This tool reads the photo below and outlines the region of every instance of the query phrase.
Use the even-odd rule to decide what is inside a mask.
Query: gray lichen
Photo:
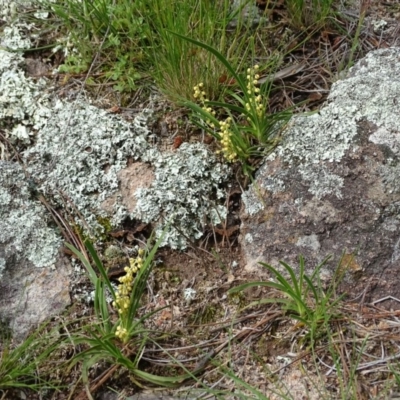
[[[98,216],[108,217],[100,208],[100,204],[118,189],[118,183],[117,172],[127,166],[128,156],[136,159],[140,156],[146,157],[146,151],[149,146],[146,140],[149,132],[146,126],[146,115],[138,115],[132,124],[125,121],[121,118],[91,105],[83,98],[71,103],[56,100],[52,107],[52,115],[38,134],[36,144],[24,153],[24,157],[29,160],[28,171],[37,182],[41,191],[55,200],[59,200],[61,205],[65,194],[69,197],[84,216],[87,224],[95,230],[103,230],[96,220]],[[116,202],[112,223],[116,226],[127,214],[122,204]]]
[[[99,216],[112,217],[112,225],[117,226],[128,214],[121,202],[116,202],[112,216],[107,215],[99,206],[118,189],[117,173],[126,166],[129,157],[151,163],[156,170],[156,179],[151,189],[140,191],[138,208],[134,216],[141,216],[146,223],[160,221],[164,218],[172,218],[172,224],[191,240],[201,236],[205,223],[209,221],[215,222],[226,216],[226,209],[217,202],[224,195],[218,186],[227,179],[228,172],[203,145],[185,144],[173,154],[162,154],[148,143],[149,130],[146,126],[146,113],[137,116],[132,124],[117,116],[110,114],[89,104],[85,98],[79,98],[72,103],[59,100],[51,101],[43,90],[44,82],[36,82],[26,77],[19,68],[21,58],[9,56],[14,68],[2,72],[0,79],[0,86],[8,96],[4,96],[0,120],[10,116],[16,123],[7,133],[11,141],[24,141],[28,144],[33,139],[36,143],[24,152],[23,157],[27,164],[27,171],[43,193],[61,204],[67,195],[83,215],[87,224],[95,231],[103,229],[97,222]],[[187,241],[174,229],[166,236],[165,243],[181,249]],[[157,234],[163,230],[164,222],[157,225]]]
[[[171,227],[162,244],[175,248],[181,249],[187,246],[186,238],[197,239],[202,236],[205,224],[209,222],[218,223],[226,217],[226,208],[218,203],[226,195],[219,186],[226,181],[229,175],[228,168],[217,161],[216,157],[202,144],[192,144],[184,143],[173,153],[153,155],[152,159],[155,169],[155,179],[150,188],[137,190],[136,196],[138,200],[136,209],[133,216],[147,222],[157,222],[156,235],[160,236],[167,224]]]
[[[0,257],[0,280],[1,278],[1,277],[5,269],[6,265],[6,260],[4,258]]]
[[[3,249],[5,258],[2,259],[4,269],[7,257],[13,257],[18,259],[23,256],[30,261],[37,267],[48,267],[54,264],[61,241],[59,236],[53,229],[48,227],[49,217],[44,206],[32,197],[32,191],[22,169],[18,164],[7,162],[0,162],[0,186],[2,189],[0,192],[0,243]],[[2,268],[0,264],[0,277]]]
[[[260,211],[263,210],[265,205],[256,189],[252,186],[248,191],[243,193],[242,196],[242,201],[248,214],[248,215],[252,216],[256,214]]]
[[[312,249],[313,251],[318,252],[321,246],[317,235],[315,234],[311,234],[313,235],[306,235],[299,237],[296,243],[296,246],[303,247],[307,247]]]
[[[45,92],[46,81],[42,79],[36,81],[26,76],[22,68],[23,59],[21,55],[5,51],[0,49],[0,125],[5,131],[6,137],[13,143],[20,141],[28,145],[36,129],[40,129],[51,116],[51,111],[48,104],[48,97]]]
[[[15,25],[18,20],[18,15],[25,9],[31,9],[34,7],[41,8],[44,7],[45,9],[49,2],[54,2],[58,0],[31,0],[33,1],[25,0],[0,0],[0,18],[4,19],[9,24]],[[36,17],[36,14],[41,11],[38,11],[34,13]]]
[[[319,199],[325,195],[329,193],[333,193],[336,197],[340,199],[342,198],[341,189],[344,185],[344,181],[342,177],[336,175],[329,172],[326,167],[317,165],[307,165],[305,168],[302,164],[299,168],[299,171],[303,178],[305,182],[309,183],[309,192],[315,196]]]

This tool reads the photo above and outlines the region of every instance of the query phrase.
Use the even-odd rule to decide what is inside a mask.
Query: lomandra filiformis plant
[[[119,317],[119,321],[116,328],[115,336],[124,342],[128,341],[129,335],[129,331],[128,331],[130,323],[129,318],[129,311],[131,300],[131,296],[134,280],[137,273],[143,266],[143,261],[144,249],[139,249],[137,258],[130,258],[129,261],[130,265],[124,268],[125,275],[119,278],[120,283],[116,292],[115,293],[115,298],[113,305],[118,311]]]
[[[125,268],[125,275],[120,280],[120,286],[115,290],[100,259],[91,242],[87,240],[85,243],[96,269],[92,267],[89,258],[73,246],[67,243],[67,247],[73,252],[84,265],[95,288],[93,320],[86,326],[79,328],[77,332],[71,335],[72,342],[76,345],[83,345],[84,350],[80,352],[72,359],[70,369],[80,362],[82,366],[82,378],[88,392],[89,390],[89,369],[98,362],[105,362],[122,367],[129,371],[130,380],[140,385],[138,380],[148,382],[160,386],[172,387],[191,376],[186,374],[172,377],[155,375],[142,371],[139,367],[139,363],[143,349],[151,338],[151,332],[144,328],[144,322],[159,309],[141,316],[139,311],[153,263],[154,256],[163,238],[163,234],[153,246],[148,245],[145,250],[139,250],[136,258],[130,260],[130,265]],[[118,310],[118,319],[113,318],[110,312],[108,301],[108,294],[112,294],[113,306]]]
[[[227,100],[222,102],[211,101],[207,99],[206,92],[202,83],[195,86],[193,96],[196,101],[183,101],[185,105],[193,111],[194,122],[208,133],[218,140],[220,144],[220,152],[228,162],[238,161],[242,164],[244,172],[248,174],[252,172],[251,164],[254,159],[262,157],[269,153],[277,144],[282,131],[291,114],[287,111],[272,114],[268,114],[267,109],[272,80],[267,80],[262,86],[258,88],[259,72],[260,67],[256,64],[253,68],[248,68],[245,75],[237,73],[227,59],[214,48],[199,41],[174,33],[179,37],[205,49],[214,55],[225,67],[230,76],[229,81],[234,83],[236,91],[227,90],[226,95]]]
[[[246,140],[246,130],[252,127],[257,134],[258,128],[258,119],[262,119],[265,115],[265,110],[266,106],[263,97],[260,93],[260,89],[256,86],[259,78],[258,71],[260,66],[256,65],[252,68],[248,68],[246,78],[246,93],[245,91],[246,102],[242,101],[244,99],[237,96],[237,101],[244,106],[244,110],[249,114],[242,113],[238,116],[239,122],[236,124],[231,112],[229,112],[229,116],[223,120],[216,118],[216,111],[208,104],[212,103],[206,98],[206,93],[203,89],[203,82],[194,87],[194,97],[203,110],[210,115],[210,119],[204,119],[204,115],[198,114],[203,127],[204,127],[219,140],[221,147],[219,151],[229,163],[240,160],[245,161],[239,156],[244,155],[246,158],[246,151],[251,145],[251,134],[247,136],[248,143],[239,140],[243,132]],[[212,117],[216,119],[218,123],[213,122]],[[232,91],[231,95],[236,96]]]

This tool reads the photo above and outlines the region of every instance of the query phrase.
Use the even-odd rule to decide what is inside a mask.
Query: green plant
[[[367,11],[370,5],[370,0],[362,0],[360,6],[360,12],[357,25],[356,30],[353,37],[351,41],[352,42],[349,56],[345,66],[341,64],[338,69],[341,71],[344,69],[348,69],[353,66],[354,62],[354,57],[357,50],[361,48],[360,43],[360,37],[363,25],[364,25],[365,18],[367,14]]]
[[[142,371],[139,367],[141,353],[149,338],[150,332],[142,326],[148,318],[160,310],[156,310],[139,317],[139,309],[156,252],[163,239],[163,234],[153,247],[149,250],[140,250],[137,258],[130,261],[130,266],[125,268],[126,275],[120,279],[120,286],[115,290],[99,257],[90,241],[86,240],[85,244],[99,272],[99,277],[86,257],[72,245],[67,244],[68,248],[75,254],[84,265],[95,288],[94,305],[95,321],[81,330],[72,335],[72,342],[76,345],[85,345],[86,349],[75,356],[71,364],[71,368],[79,362],[82,362],[82,376],[87,389],[89,369],[95,364],[101,361],[106,362],[126,368],[130,372],[131,380],[140,385],[140,381],[145,381],[160,386],[172,387],[189,377],[185,375],[168,377],[159,376]],[[108,292],[111,296],[113,305],[119,316],[115,319],[110,314],[107,298]]]
[[[99,54],[95,67],[101,71],[95,75],[103,82],[108,81],[115,82],[114,89],[121,92],[130,91],[136,88],[136,81],[141,78],[139,70],[143,56],[140,43],[144,38],[144,22],[140,15],[140,7],[144,2],[133,2],[126,0],[115,2],[111,0],[62,0],[54,3],[48,0],[47,6],[62,22],[62,28],[66,29],[65,33],[68,43],[65,63],[60,67],[60,71],[78,73],[87,71],[94,59]],[[94,77],[90,78],[89,83],[93,83]]]
[[[150,44],[145,50],[152,67],[151,72],[160,90],[168,97],[175,102],[179,102],[183,99],[193,99],[193,87],[200,82],[202,82],[209,98],[214,100],[219,98],[225,89],[219,82],[226,72],[225,67],[216,61],[208,51],[183,40],[172,32],[185,36],[192,37],[213,47],[226,56],[235,69],[240,66],[248,53],[249,43],[249,33],[240,17],[240,9],[233,13],[230,11],[232,2],[228,0],[214,1],[192,0],[185,1],[173,0],[166,2],[162,0],[153,0],[143,15],[144,19],[148,24],[146,34]],[[234,18],[236,22],[236,27],[227,29]]]
[[[231,12],[229,0],[216,1],[190,0],[173,0],[166,2],[162,0],[120,0],[116,2],[111,0],[62,0],[55,3],[48,1],[48,7],[60,20],[66,36],[64,40],[68,44],[65,48],[68,52],[62,71],[76,73],[85,72],[95,59],[96,77],[92,76],[87,83],[115,81],[114,89],[124,93],[135,89],[138,80],[151,74],[160,89],[171,99],[175,101],[183,97],[190,98],[192,89],[195,83],[201,81],[205,82],[213,98],[218,97],[223,87],[214,84],[224,73],[223,68],[219,65],[204,51],[194,48],[188,43],[183,42],[169,32],[171,29],[183,35],[192,35],[216,47],[228,57],[236,65],[246,56],[247,38],[240,16],[240,11],[244,4],[235,12]],[[227,30],[229,23],[236,18],[236,28]]]
[[[251,303],[251,306],[256,304],[275,303],[280,303],[289,316],[299,321],[311,330],[311,336],[313,336],[318,326],[322,323],[327,323],[333,316],[337,305],[341,299],[341,297],[334,299],[335,289],[335,284],[332,284],[328,291],[324,292],[319,276],[321,269],[329,259],[329,257],[322,261],[315,269],[310,277],[305,274],[305,264],[304,259],[301,255],[299,258],[299,271],[297,277],[293,268],[280,260],[280,263],[289,277],[287,278],[275,268],[270,265],[263,263],[259,263],[264,267],[272,274],[272,278],[277,281],[271,281],[249,282],[231,289],[228,293],[237,293],[249,288],[257,286],[272,288],[283,294],[284,298],[277,297],[262,299],[256,302]]]
[[[226,69],[240,89],[240,94],[228,89],[225,94],[230,96],[233,102],[221,102],[209,101],[206,97],[203,82],[194,87],[194,97],[198,102],[186,101],[183,103],[194,112],[194,119],[197,124],[220,142],[223,155],[229,162],[238,161],[242,163],[245,173],[249,174],[252,169],[250,163],[251,158],[264,156],[275,147],[279,140],[282,131],[291,114],[287,111],[273,114],[268,114],[267,110],[269,94],[272,87],[272,80],[267,80],[261,87],[257,87],[259,66],[248,68],[245,75],[237,73],[231,64],[219,51],[204,43],[175,33],[175,35],[206,50],[217,58]],[[275,68],[279,60],[270,60],[269,69]],[[219,116],[215,110],[219,110]]]
[[[49,374],[48,365],[49,361],[52,354],[60,345],[59,337],[52,335],[47,331],[48,325],[46,322],[15,348],[11,348],[11,340],[4,340],[0,348],[0,391],[5,391],[11,389],[19,389],[24,388],[36,391],[47,389],[57,389],[59,386],[44,378],[45,369]]]
[[[289,22],[294,28],[301,30],[317,30],[325,26],[330,18],[334,17],[336,13],[333,6],[335,0],[286,0],[285,3],[289,16],[290,21]]]

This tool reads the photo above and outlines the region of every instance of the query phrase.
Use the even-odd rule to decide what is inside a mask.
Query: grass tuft
[[[265,304],[281,304],[288,316],[297,320],[300,322],[300,326],[304,326],[309,329],[309,337],[313,340],[317,337],[319,328],[323,327],[336,316],[337,307],[342,297],[334,298],[336,286],[338,282],[333,282],[327,291],[324,290],[319,275],[322,268],[329,259],[329,257],[322,261],[314,270],[310,277],[305,272],[305,263],[303,256],[299,256],[299,272],[296,276],[295,271],[290,265],[280,261],[280,263],[289,277],[287,278],[275,268],[268,264],[264,263],[259,263],[271,273],[272,277],[271,281],[250,282],[238,286],[229,290],[230,295],[254,287],[267,287],[276,290],[285,297],[272,297],[259,300],[250,304],[250,306]]]

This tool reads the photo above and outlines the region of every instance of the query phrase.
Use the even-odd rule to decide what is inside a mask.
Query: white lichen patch
[[[371,136],[370,134],[369,140],[374,143],[382,145],[386,145],[396,156],[400,156],[400,132],[398,127],[396,131],[391,131],[384,127],[379,127]]]
[[[5,20],[9,22],[16,15],[17,11],[17,5],[18,5],[16,1],[8,0],[0,0],[0,17]]]
[[[17,22],[10,26],[5,27],[3,33],[2,37],[0,41],[0,45],[8,49],[16,50],[29,49],[32,45],[31,40],[26,36],[25,32],[30,31],[33,27],[33,25],[19,22]]]
[[[193,144],[183,143],[175,153],[158,154],[154,153],[151,158],[155,169],[155,179],[150,188],[140,189],[136,192],[137,206],[132,216],[147,222],[157,222],[156,234],[159,237],[168,223],[170,227],[162,245],[168,245],[173,248],[183,249],[187,245],[186,238],[197,239],[202,236],[205,224],[210,223],[219,223],[226,217],[226,208],[219,203],[225,194],[220,185],[227,180],[229,173],[227,167],[218,162],[215,156],[202,144]]]
[[[61,241],[60,237],[53,229],[48,227],[49,217],[44,206],[33,197],[32,191],[22,169],[18,164],[7,162],[0,162],[0,186],[2,189],[0,192],[0,241],[4,252],[3,257],[3,268],[5,267],[7,258],[13,259],[16,263],[22,256],[32,262],[34,266],[41,267],[49,267],[54,264]],[[0,275],[2,269],[0,265]]]
[[[6,260],[4,258],[0,257],[0,279],[5,269],[6,265]]]
[[[49,107],[48,98],[45,91],[46,83],[44,78],[36,81],[26,76],[22,68],[23,59],[21,55],[17,53],[13,53],[0,49],[0,126],[4,131],[7,138],[12,143],[18,140],[27,144],[30,142],[30,138],[34,133],[32,129],[40,129],[51,116],[51,111]]]
[[[244,203],[247,214],[251,216],[256,214],[265,208],[265,201],[263,200],[263,196],[266,192],[275,193],[283,191],[285,188],[285,184],[283,180],[276,177],[272,177],[267,171],[268,168],[265,164],[264,168],[265,178],[257,182],[254,182],[249,191],[242,193],[242,202]],[[281,174],[281,179],[286,174],[284,172]]]
[[[253,236],[249,233],[248,232],[245,236],[245,241],[248,243],[252,243],[253,241]]]
[[[241,198],[246,210],[247,214],[251,216],[255,215],[256,214],[260,211],[264,209],[265,205],[257,191],[252,187],[251,188],[251,189],[246,192],[243,193]]]
[[[0,19],[6,22],[6,24],[3,28],[0,37],[0,48],[15,50],[20,50],[32,48],[31,38],[37,37],[38,33],[36,30],[35,24],[26,22],[23,18],[24,12],[29,9],[32,10],[32,7],[40,7],[45,4],[46,0],[37,0],[33,1],[23,0],[0,0]]]
[[[4,20],[8,23],[13,25],[17,22],[19,14],[25,9],[31,9],[34,7],[39,9],[43,7],[45,9],[48,7],[47,2],[54,2],[58,0],[31,0],[33,1],[25,0],[0,0],[0,18]],[[37,13],[43,14],[45,11],[38,10],[35,14],[36,17]]]
[[[61,204],[65,200],[64,193],[68,196],[85,218],[86,222],[92,229],[101,231],[102,227],[97,223],[97,217],[101,216],[112,218],[112,224],[117,225],[127,214],[121,202],[116,201],[113,214],[109,216],[101,210],[100,204],[118,189],[118,182],[117,173],[127,165],[128,156],[136,159],[140,156],[145,156],[148,146],[146,139],[149,132],[145,124],[147,116],[143,115],[137,116],[133,123],[128,123],[121,118],[91,105],[84,99],[79,99],[72,103],[64,102],[57,100],[52,106],[52,115],[38,135],[36,144],[24,153],[24,157],[29,160],[28,171],[37,182],[41,191],[52,199],[59,199]]]
[[[380,172],[382,176],[382,181],[386,189],[387,193],[391,194],[396,193],[400,193],[400,164],[395,164],[391,165],[389,161],[386,165],[381,165]]]
[[[299,171],[303,178],[305,182],[309,183],[309,192],[313,194],[316,198],[320,199],[328,193],[333,193],[337,198],[341,199],[342,197],[341,190],[344,185],[344,181],[342,177],[336,175],[329,172],[326,167],[317,165],[307,165],[305,168],[302,164],[299,168]],[[323,182],[323,185],[320,183]]]
[[[377,131],[369,137],[372,142],[387,145],[393,153],[399,155],[400,141],[398,118],[399,112],[398,99],[400,91],[400,51],[394,48],[371,52],[351,69],[347,78],[334,84],[325,106],[318,113],[294,117],[286,130],[283,141],[269,157],[263,167],[259,170],[259,175],[275,182],[274,184],[269,183],[269,190],[275,193],[282,190],[281,180],[283,172],[271,178],[268,172],[268,161],[272,161],[279,157],[282,165],[297,169],[303,181],[309,184],[309,192],[320,199],[327,195],[334,194],[338,199],[342,198],[343,178],[329,171],[327,167],[330,163],[339,163],[351,146],[355,148],[354,139],[357,134],[358,124],[361,120],[365,120],[377,126]],[[400,189],[395,177],[398,171],[387,167],[382,173],[383,180],[387,183],[386,187],[389,192]],[[247,201],[246,212],[254,214],[261,208],[261,203],[256,201]],[[251,188],[245,199],[256,199],[256,194],[250,195],[255,189]]]

